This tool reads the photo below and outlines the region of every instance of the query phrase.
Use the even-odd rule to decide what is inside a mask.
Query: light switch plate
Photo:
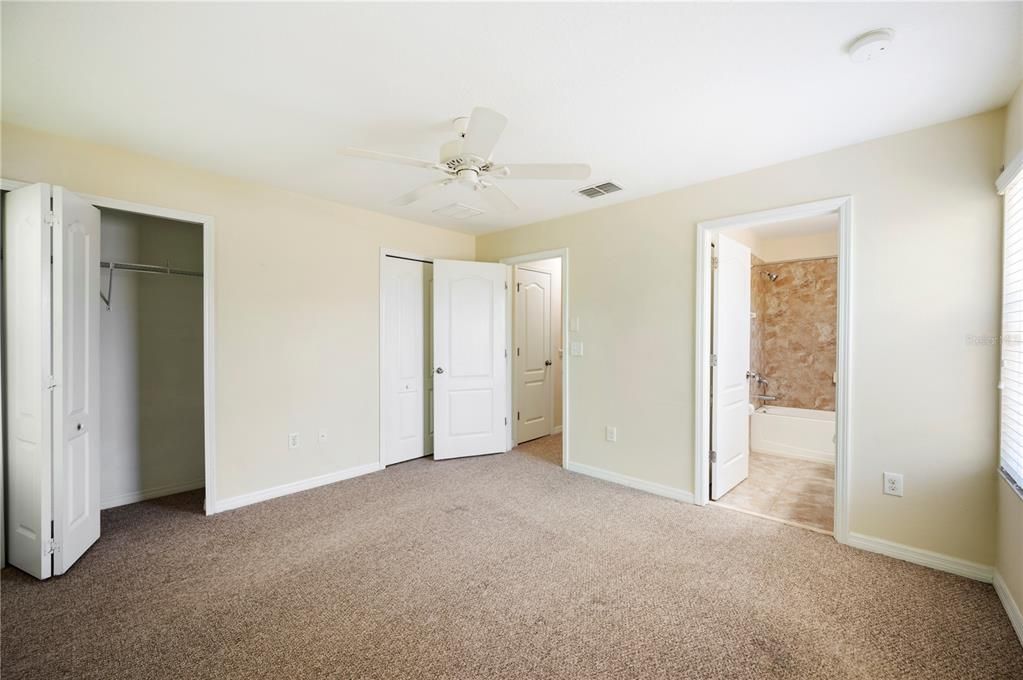
[[[584,352],[583,347],[583,343],[580,341],[572,341],[570,347],[570,352],[571,356],[583,356]]]
[[[617,432],[616,427],[612,426],[605,426],[605,438],[607,442],[617,442]]]
[[[579,317],[572,317],[570,321],[570,332],[580,332],[580,321]]]

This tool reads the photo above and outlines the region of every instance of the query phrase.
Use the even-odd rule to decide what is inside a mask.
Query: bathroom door
[[[711,405],[711,499],[717,500],[748,477],[749,455],[749,390],[747,374],[750,367],[751,252],[747,247],[723,235],[719,235],[715,249],[716,257],[713,286],[712,361],[711,375],[712,393]]]

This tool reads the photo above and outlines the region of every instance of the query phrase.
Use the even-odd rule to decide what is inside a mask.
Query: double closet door
[[[100,210],[59,186],[35,184],[7,192],[4,205],[4,285],[7,343],[7,389],[5,394],[7,417],[7,561],[40,580],[63,573],[100,537],[99,358]]]
[[[383,464],[388,465],[432,454],[436,460],[501,452],[508,449],[506,319],[509,267],[499,264],[446,260],[425,261],[412,257],[386,255],[382,263],[381,447]]]

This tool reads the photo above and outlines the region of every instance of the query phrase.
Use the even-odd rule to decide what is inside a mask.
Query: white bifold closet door
[[[100,536],[99,417],[99,296],[100,212],[86,201],[60,187],[38,184],[8,192],[5,203],[5,300],[7,312],[8,364],[8,559],[11,564],[41,579],[64,573]]]
[[[382,387],[383,391],[381,441],[383,465],[388,465],[428,455],[432,452],[432,383],[431,330],[432,264],[412,258],[385,256],[382,263],[383,333]]]
[[[719,235],[716,247],[717,264],[713,277],[712,367],[711,480],[711,498],[717,500],[748,477],[750,416],[748,372],[750,368],[751,253],[749,248],[723,235]]]
[[[502,264],[444,260],[435,260],[433,268],[434,386],[435,400],[434,459],[443,459],[502,452],[506,451],[508,438],[507,405],[508,374],[506,343],[507,313],[507,285],[510,268]]]

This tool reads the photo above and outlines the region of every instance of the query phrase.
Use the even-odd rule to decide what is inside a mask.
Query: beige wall
[[[824,257],[837,257],[839,249],[837,226],[835,230],[815,233],[790,236],[766,236],[758,234],[756,229],[746,229],[723,232],[728,236],[750,247],[752,253],[764,262],[781,262],[800,259]]]
[[[1000,479],[998,485],[998,512],[999,516],[997,546],[998,550],[996,568],[1004,580],[1018,607],[1023,607],[1023,501],[1005,480]],[[1023,83],[1021,83],[1007,109],[1006,124],[1006,136],[1004,150],[1004,162],[1008,163],[1018,154],[1023,153]]]
[[[621,204],[485,236],[477,239],[477,257],[484,260],[561,247],[570,248],[571,317],[580,317],[580,330],[565,341],[585,341],[585,356],[572,359],[570,455],[573,461],[687,491],[693,490],[694,233],[698,221],[849,194],[854,197],[852,283],[851,531],[986,564],[994,564],[995,544],[997,348],[966,343],[967,335],[993,335],[998,329],[1000,202],[991,189],[1002,161],[1005,110],[999,110]],[[904,498],[882,495],[883,471],[905,474]],[[943,408],[924,407],[936,389],[947,395]],[[604,442],[604,424],[618,425],[618,443]]]
[[[211,215],[216,219],[215,272],[217,495],[219,500],[378,461],[378,365],[379,247],[384,246],[439,257],[474,259],[473,237],[257,184],[228,178],[114,148],[59,137],[5,124],[2,129],[2,177],[59,184],[80,192]],[[301,449],[288,450],[288,432],[300,432]],[[327,445],[317,444],[318,429],[328,429]]]

